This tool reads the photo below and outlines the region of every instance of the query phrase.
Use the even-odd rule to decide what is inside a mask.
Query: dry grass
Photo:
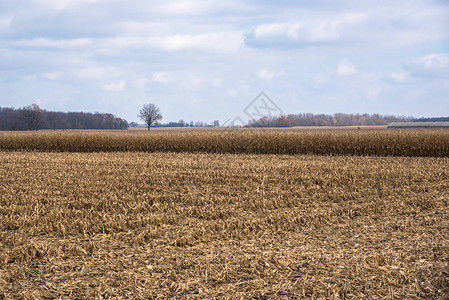
[[[449,157],[449,130],[392,130],[378,129],[358,130],[354,129],[326,130],[306,130],[290,129],[252,130],[248,129],[234,130],[187,130],[182,130],[146,132],[140,131],[100,132],[102,131],[38,132],[0,133],[0,151],[16,151],[21,150],[34,151],[69,152],[108,152],[123,151],[153,152],[226,153],[264,154],[291,154],[342,155],[377,156]]]
[[[165,298],[234,298],[393,299],[447,299],[449,292],[449,209],[449,158],[429,158],[330,156],[162,153],[68,153],[0,152],[0,298],[51,299],[109,298],[132,299]]]

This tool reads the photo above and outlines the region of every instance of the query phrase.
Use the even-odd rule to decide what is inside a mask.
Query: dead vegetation
[[[346,156],[214,154],[118,152],[112,153],[70,153],[0,152],[0,298],[50,299],[113,298],[126,299],[173,298],[228,298],[399,299],[447,299],[449,292],[449,209],[449,158],[366,157]],[[113,136],[105,135],[100,141],[106,142]],[[88,144],[93,136],[85,135]]]
[[[74,131],[14,132],[0,133],[0,150],[7,151],[87,152],[163,152],[261,154],[291,154],[379,156],[445,157],[449,157],[449,130],[400,130],[368,129],[362,130],[352,129],[330,130],[268,129],[219,129],[217,130],[161,130],[149,133],[130,130],[114,132],[108,131]]]

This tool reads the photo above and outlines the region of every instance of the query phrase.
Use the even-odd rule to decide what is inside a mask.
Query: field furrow
[[[0,152],[0,298],[78,298],[112,297],[126,299],[144,299],[162,297],[210,299],[214,297],[233,298],[360,298],[379,299],[445,298],[449,293],[449,209],[449,158],[328,156],[118,152],[86,153]]]

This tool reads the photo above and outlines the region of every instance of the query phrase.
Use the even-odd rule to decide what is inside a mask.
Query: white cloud
[[[275,71],[264,69],[262,69],[258,71],[257,76],[258,78],[270,81],[271,80],[277,77],[279,77],[283,75],[285,73],[282,71]]]
[[[254,37],[261,40],[268,39],[275,39],[279,37],[286,37],[288,40],[296,42],[301,41],[311,42],[316,41],[331,41],[339,38],[339,34],[337,30],[337,24],[329,22],[322,22],[311,25],[304,23],[278,23],[264,24],[257,26],[254,30]]]
[[[207,11],[207,5],[204,1],[182,0],[176,1],[164,1],[162,5],[158,8],[162,13],[173,14],[186,15],[203,13]]]
[[[160,83],[165,83],[169,81],[168,77],[168,73],[166,72],[156,72],[152,74],[153,81]]]
[[[44,72],[46,73],[42,73],[43,77],[50,80],[54,80],[58,78],[59,77],[59,73],[55,72]]]
[[[440,54],[431,54],[423,56],[419,58],[416,58],[410,61],[408,65],[417,66],[427,69],[442,69],[449,68],[449,53],[444,53]]]
[[[217,52],[234,52],[241,48],[243,44],[242,36],[242,32],[238,31],[234,32],[230,32],[208,33],[196,35],[187,34],[166,36],[162,37],[153,37],[148,40],[149,44],[155,46],[160,49],[168,51],[197,50]]]
[[[409,60],[404,66],[405,69],[410,72],[413,77],[441,77],[445,77],[449,76],[449,53],[442,53],[438,54],[430,54],[420,57]]]
[[[349,60],[345,59],[344,60],[339,62],[337,69],[337,74],[341,76],[348,76],[353,75],[357,73],[357,71],[353,65]]]
[[[251,47],[289,49],[313,45],[328,48],[335,46],[341,46],[346,47],[354,45],[361,46],[369,46],[377,48],[402,47],[428,42],[445,40],[449,38],[447,28],[447,16],[449,12],[449,5],[424,5],[419,1],[409,1],[406,8],[397,3],[389,2],[374,5],[365,3],[363,8],[357,5],[350,10],[334,10],[330,8],[325,11],[319,10],[308,10],[306,5],[301,9],[293,9],[291,13],[283,12],[289,17],[281,18],[281,21],[259,24],[245,34],[245,43]]]
[[[410,72],[408,72],[402,69],[399,70],[391,73],[390,78],[395,82],[403,83],[404,82],[408,81],[410,78]]]
[[[96,3],[102,1],[100,0],[33,0],[36,4],[45,6],[55,10],[65,10],[76,5],[85,4],[91,4]]]
[[[185,51],[197,51],[223,53],[236,52],[242,48],[244,44],[241,31],[231,31],[227,32],[214,32],[199,34],[179,34],[159,36],[141,37],[134,37],[122,36],[115,38],[99,41],[99,45],[108,45],[109,47],[122,48],[155,48],[161,50],[170,52]]]
[[[235,13],[235,11],[243,12],[252,9],[250,5],[237,0],[218,1],[202,0],[173,0],[169,1],[161,1],[159,6],[156,4],[154,9],[160,13],[168,15],[183,16],[195,16],[209,14],[214,13],[218,13],[226,11],[231,11]]]
[[[102,88],[105,91],[124,91],[125,89],[125,81],[121,81],[116,83],[111,83],[103,85]]]
[[[247,45],[256,47],[261,46],[282,47],[289,46],[302,46],[311,44],[325,43],[339,41],[348,28],[353,27],[363,22],[366,18],[365,14],[346,14],[334,16],[319,16],[315,18],[309,17],[304,17],[302,22],[277,22],[261,24],[254,28],[245,35],[245,40]]]
[[[250,46],[270,46],[274,47],[295,46],[299,46],[305,44],[322,42],[335,41],[340,37],[337,24],[326,22],[313,24],[301,23],[276,23],[262,24],[257,26],[251,31],[245,35],[245,42]]]
[[[11,24],[14,19],[15,18],[11,15],[7,16],[0,16],[0,30],[3,30],[9,28]]]
[[[19,40],[8,42],[6,42],[6,45],[17,47],[26,47],[47,48],[68,49],[84,47],[92,44],[92,40],[87,38],[67,39],[60,39],[38,38],[28,40]]]

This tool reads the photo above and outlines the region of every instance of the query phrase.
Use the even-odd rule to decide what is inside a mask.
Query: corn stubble
[[[242,298],[414,299],[418,298],[445,299],[449,293],[449,228],[448,213],[449,185],[449,158],[368,157],[344,156],[217,154],[119,152],[99,153],[0,152],[0,298],[65,298],[69,299],[92,298],[144,299],[153,298]]]
[[[175,131],[136,132],[132,131],[106,132],[96,131],[48,132],[0,133],[0,150],[9,151],[91,152],[136,152],[167,152],[212,153],[277,154],[351,155],[366,156],[400,156],[423,157],[449,157],[449,130],[317,130],[254,130],[233,130]]]

